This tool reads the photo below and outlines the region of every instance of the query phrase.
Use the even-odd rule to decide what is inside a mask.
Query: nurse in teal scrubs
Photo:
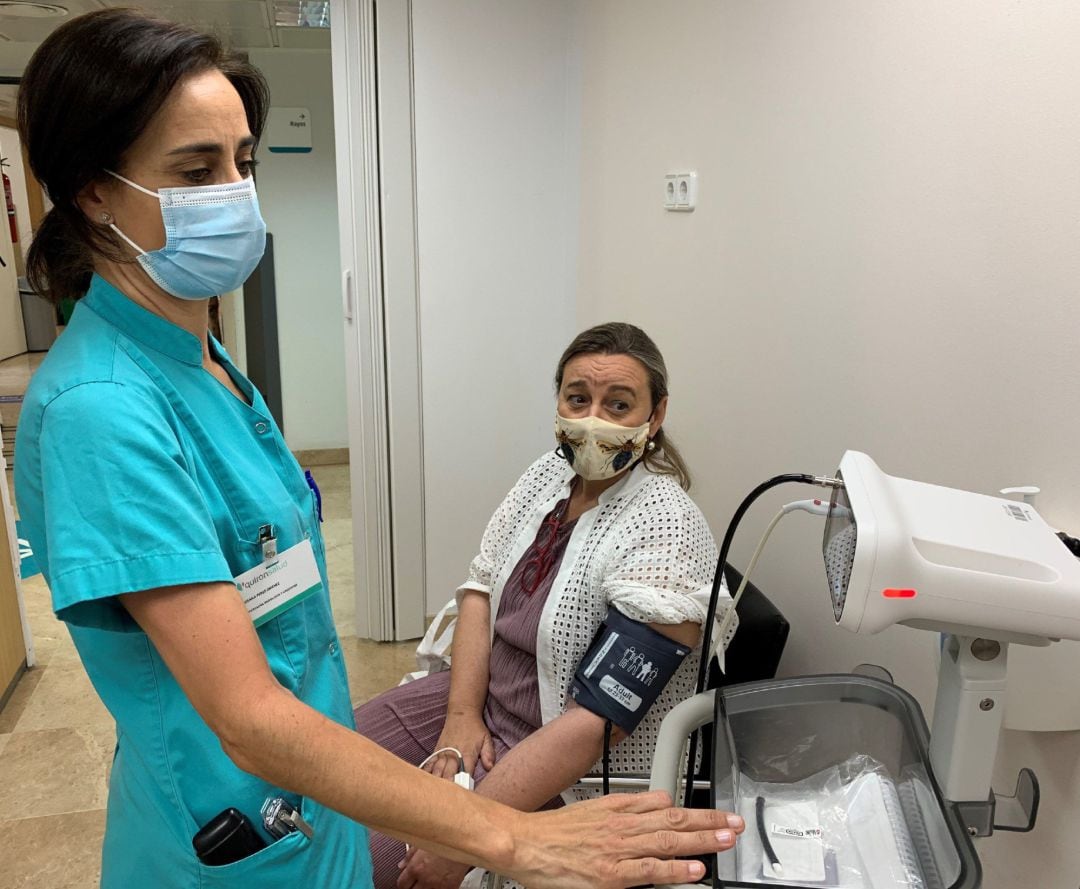
[[[658,857],[726,849],[739,827],[720,813],[674,811],[665,795],[624,796],[538,815],[519,814],[397,760],[355,732],[343,658],[333,624],[316,502],[261,396],[208,333],[208,297],[240,287],[262,257],[265,233],[251,176],[269,99],[261,74],[208,35],[124,10],[105,10],[72,20],[54,32],[28,63],[19,97],[19,125],[32,167],[54,202],[31,243],[27,274],[38,290],[53,301],[78,300],[71,322],[35,376],[25,400],[17,436],[16,492],[26,530],[52,592],[54,611],[68,626],[87,672],[118,726],[101,873],[106,889],[254,886],[370,887],[366,824],[456,860],[479,863],[538,887],[626,886],[650,881],[681,882],[701,874],[700,864]],[[205,864],[193,850],[193,837],[231,808],[227,820],[247,820],[263,848],[229,863]],[[269,800],[280,810],[272,832],[264,830],[262,812]]]

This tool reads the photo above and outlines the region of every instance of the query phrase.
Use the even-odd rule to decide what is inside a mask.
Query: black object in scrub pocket
[[[235,808],[230,807],[217,815],[198,831],[192,839],[192,844],[197,856],[202,863],[209,866],[220,866],[233,863],[254,854],[268,845],[247,817]]]

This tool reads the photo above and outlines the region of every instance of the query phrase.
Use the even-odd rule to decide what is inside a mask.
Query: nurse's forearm
[[[271,784],[312,799],[379,830],[460,861],[486,861],[505,868],[515,826],[505,809],[409,765],[350,729],[336,723],[305,704],[276,681],[244,604],[232,585],[206,584],[128,594],[119,598],[151,640],[196,710],[218,737],[226,754],[242,769],[260,777]]]
[[[360,735],[329,720],[283,690],[259,702],[257,717],[241,735],[228,739],[225,750],[239,767],[273,784],[311,798],[381,832],[463,862],[488,861],[492,867],[507,867],[513,844],[513,822],[507,820],[505,809],[411,766]]]
[[[461,596],[458,619],[455,627],[451,663],[450,691],[448,701],[448,714],[480,717],[486,700],[489,677],[490,647],[490,600],[487,595],[474,591],[466,591]]]

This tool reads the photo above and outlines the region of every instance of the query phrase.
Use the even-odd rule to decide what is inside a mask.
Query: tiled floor
[[[113,722],[92,689],[64,626],[52,616],[47,588],[40,575],[22,583],[39,664],[23,675],[13,695],[0,714],[0,786],[5,796],[0,812],[0,889],[89,889],[98,885],[108,774],[115,740]],[[314,472],[324,496],[325,535],[332,596],[355,704],[397,684],[404,673],[415,668],[414,643],[382,644],[354,637],[353,574],[348,466],[314,467]]]
[[[25,391],[31,375],[45,358],[47,352],[30,352],[0,361],[0,394],[21,394]]]

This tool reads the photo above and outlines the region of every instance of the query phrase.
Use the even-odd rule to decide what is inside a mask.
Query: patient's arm
[[[476,788],[476,792],[523,811],[533,811],[580,779],[603,754],[605,719],[571,702],[563,714],[534,733],[510,750]],[[700,631],[698,623],[688,622],[676,625],[649,624],[654,630],[676,641],[691,647],[696,644]],[[613,745],[624,739],[627,735],[615,726],[612,732]]]
[[[476,787],[476,793],[523,811],[533,811],[578,781],[603,754],[605,720],[570,700],[566,711],[515,746],[505,755]],[[398,884],[399,889],[445,889],[459,884],[468,868],[422,850],[414,850],[409,856]],[[692,648],[697,642],[701,629],[697,623],[688,622],[676,625],[649,624],[654,630]],[[612,727],[612,743],[617,744],[627,736],[622,730]],[[457,657],[455,640],[454,664]]]
[[[490,599],[486,594],[467,590],[461,594],[458,619],[454,631],[450,684],[446,722],[436,748],[451,746],[460,750],[465,761],[466,770],[472,774],[478,758],[489,771],[494,765],[494,748],[483,718],[489,678],[490,640]],[[437,776],[451,778],[459,769],[454,755],[444,755],[433,761],[428,769]]]

